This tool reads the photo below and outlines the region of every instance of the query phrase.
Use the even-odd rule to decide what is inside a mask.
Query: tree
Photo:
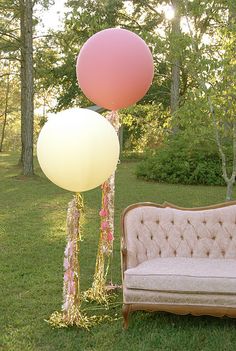
[[[87,39],[97,32],[107,28],[120,26],[136,33],[142,37],[148,45],[152,51],[155,63],[155,77],[152,86],[144,98],[140,103],[162,103],[165,108],[169,106],[170,86],[170,67],[165,59],[166,41],[161,38],[155,31],[164,20],[163,16],[143,5],[143,1],[135,2],[133,9],[125,7],[126,1],[108,0],[104,1],[100,0],[94,1],[90,0],[84,1],[73,1],[69,0],[66,4],[69,9],[64,21],[65,25],[63,31],[53,32],[51,34],[50,46],[56,55],[51,57],[50,71],[48,68],[48,75],[44,75],[47,80],[48,76],[48,83],[44,80],[47,86],[57,87],[57,109],[67,108],[74,105],[87,106],[91,104],[84,96],[78,86],[75,73],[75,62],[80,49]],[[59,57],[55,66],[55,57]],[[49,56],[45,53],[47,61]],[[131,9],[134,12],[130,13]],[[146,18],[142,19],[143,15]],[[148,9],[147,13],[144,12]]]
[[[206,139],[213,138],[213,111],[216,119],[215,125],[220,134],[220,141],[230,140],[234,126],[232,121],[233,111],[231,103],[231,114],[224,112],[230,104],[229,96],[234,94],[228,90],[232,82],[228,84],[228,88],[220,83],[220,79],[225,82],[229,82],[230,70],[234,61],[224,58],[221,51],[229,33],[229,26],[229,20],[233,23],[235,4],[233,0],[168,0],[137,0],[133,1],[111,0],[93,0],[79,1],[67,0],[68,12],[65,18],[65,27],[63,31],[51,32],[45,41],[37,41],[37,48],[35,52],[36,74],[36,86],[46,101],[51,94],[57,101],[57,110],[75,105],[87,107],[91,104],[79,89],[76,78],[75,69],[76,58],[81,47],[87,39],[100,30],[111,27],[121,26],[134,32],[142,37],[151,49],[155,64],[155,74],[152,86],[146,95],[139,104],[147,107],[139,110],[144,112],[148,111],[148,119],[152,117],[155,125],[155,109],[151,105],[157,105],[162,117],[169,116],[169,111],[172,112],[172,125],[170,130],[174,130],[174,123],[183,135],[191,135],[193,143],[197,140],[207,143]],[[135,118],[130,119],[129,113],[125,111],[128,123],[133,122],[129,130],[136,135],[141,132],[147,135]],[[162,8],[168,4],[175,8],[175,18],[171,21],[166,19]],[[14,37],[16,32],[12,31],[4,37],[8,46],[17,47]],[[186,4],[190,31],[183,22],[186,12]],[[147,146],[157,144],[152,142],[155,138],[148,134]],[[213,105],[214,109],[209,114],[209,100]],[[159,133],[156,128],[152,128],[151,133]],[[5,0],[5,3],[17,3],[12,0]],[[222,130],[224,126],[228,126],[227,132]],[[4,30],[0,19],[0,30]],[[198,138],[194,138],[198,132]],[[219,116],[224,115],[225,119]]]
[[[216,17],[214,17],[215,30],[214,40],[212,44],[208,45],[207,50],[204,45],[200,46],[198,38],[193,32],[191,28],[188,16],[188,9],[186,1],[184,1],[186,14],[191,40],[192,50],[196,61],[196,65],[192,72],[202,92],[201,97],[206,102],[211,120],[212,130],[221,160],[222,168],[222,175],[227,185],[226,200],[232,200],[232,192],[236,174],[236,124],[235,120],[236,104],[236,91],[234,85],[236,74],[235,52],[236,36],[236,7],[235,2],[216,1],[212,1],[210,5],[218,6],[217,10],[211,11],[211,14],[217,15],[220,20],[216,21]],[[227,152],[231,155],[231,163],[227,156]],[[232,143],[232,150],[228,152],[230,143]],[[209,11],[209,2],[204,4]]]
[[[9,102],[10,84],[10,70],[11,72],[10,60],[8,63],[8,71],[6,74],[6,81],[5,98],[5,104],[3,114],[4,120],[3,118],[2,132],[0,142],[0,152],[4,151],[3,150],[3,144],[5,135],[5,131],[7,120],[8,113],[9,109]]]
[[[176,110],[177,110],[179,106],[180,92],[180,68],[181,64],[180,59],[181,53],[179,52],[181,48],[177,47],[177,46],[180,39],[180,35],[181,31],[180,24],[181,17],[180,12],[180,0],[172,0],[172,4],[174,11],[174,18],[172,19],[171,38],[171,44],[170,42],[171,50],[172,61],[171,74],[171,85],[170,104],[170,108],[171,114],[174,114]]]
[[[15,113],[17,109],[20,109],[20,106],[18,96],[16,89],[19,90],[18,79],[19,61],[20,44],[19,15],[19,5],[18,1],[10,0],[5,0],[0,2],[0,31],[1,35],[0,44],[0,52],[1,68],[8,67],[8,71],[5,77],[4,85],[5,95],[1,102],[1,109],[4,115],[1,140],[1,147],[3,147],[3,143],[5,140],[6,128],[8,131],[8,127],[11,122],[15,123]],[[5,144],[9,144],[7,139]]]
[[[32,0],[20,0],[20,27],[21,49],[21,133],[22,149],[21,158],[23,169],[23,175],[30,176],[34,174],[33,159],[33,128],[34,104],[33,100],[34,92],[33,63],[33,5]]]
[[[124,150],[129,151],[142,152],[149,149],[154,149],[159,147],[162,143],[168,132],[169,127],[170,115],[167,110],[163,110],[162,104],[137,104],[124,110],[120,112],[121,119],[124,129],[123,142],[124,140]]]
[[[39,61],[40,56],[42,61],[48,62],[48,67],[41,67],[37,75],[37,82],[48,89],[53,88],[57,90],[57,102],[56,111],[76,105],[86,107],[92,104],[82,93],[78,86],[76,77],[75,68],[76,59],[81,47],[90,36],[103,29],[117,26],[119,17],[120,10],[124,1],[118,0],[95,1],[91,0],[81,1],[83,0],[76,1],[68,0],[66,4],[68,11],[64,20],[64,29],[56,32],[51,31],[50,36],[44,44],[41,42],[42,50],[39,49],[36,55],[36,60]],[[51,50],[43,50],[44,46],[48,47],[50,41]]]
[[[0,18],[0,32],[2,35],[0,41],[0,51],[5,53],[5,59],[13,60],[20,63],[21,97],[21,144],[22,142],[21,159],[22,169],[24,175],[29,176],[33,175],[34,171],[33,164],[33,150],[34,108],[34,87],[33,64],[33,36],[34,26],[37,22],[37,19],[33,15],[33,8],[35,4],[37,4],[47,8],[54,1],[46,0],[3,0],[0,4],[0,9],[2,10]]]
[[[235,49],[236,41],[236,26],[232,30],[228,30],[224,33],[223,38],[224,41],[222,45],[223,53],[221,60],[221,68],[218,74],[219,78],[212,85],[208,97],[208,102],[212,117],[215,134],[215,138],[218,148],[222,163],[222,175],[227,185],[226,200],[232,200],[233,186],[235,184],[236,170],[236,90],[235,86],[236,74]],[[227,150],[224,146],[231,143],[232,150],[231,163],[227,155]]]

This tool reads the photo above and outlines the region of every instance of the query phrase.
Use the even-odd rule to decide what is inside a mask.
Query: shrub
[[[139,178],[143,178],[147,180],[170,183],[193,184],[218,185],[224,185],[225,183],[222,176],[221,163],[216,149],[208,146],[208,148],[199,146],[192,149],[191,145],[185,145],[179,140],[175,140],[165,145],[153,153],[146,157],[146,159],[139,163],[137,167],[136,173]]]
[[[154,104],[149,104],[143,105],[141,104],[137,104],[129,108],[123,110],[119,113],[123,129],[123,149],[130,152],[130,151],[139,153],[143,151],[148,148],[154,148],[160,146],[163,141],[168,130],[169,130],[170,118],[169,112],[165,110],[162,105]]]
[[[128,162],[135,162],[144,160],[146,157],[146,153],[144,152],[138,152],[130,151],[124,150],[126,151],[122,151],[120,155],[120,161],[123,162],[123,161]]]

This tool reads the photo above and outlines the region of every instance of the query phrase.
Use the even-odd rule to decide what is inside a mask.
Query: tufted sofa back
[[[236,204],[214,208],[196,209],[188,210],[161,206],[153,204],[142,203],[128,207],[123,216],[123,238],[124,244],[127,250],[127,268],[131,268],[144,261],[158,257],[171,257],[218,258],[227,258],[236,259]]]

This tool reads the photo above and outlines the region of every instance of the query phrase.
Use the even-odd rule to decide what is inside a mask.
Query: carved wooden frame
[[[178,304],[162,304],[164,303],[157,304],[143,303],[139,304],[131,303],[123,303],[122,311],[123,317],[123,326],[126,330],[128,327],[128,321],[129,313],[133,311],[141,310],[150,312],[159,311],[163,311],[182,315],[191,314],[195,316],[206,315],[217,317],[221,317],[225,316],[229,317],[236,318],[236,308],[231,307],[213,306],[202,306]],[[127,207],[123,212],[121,218],[121,258],[122,280],[122,285],[123,287],[124,273],[127,268],[127,258],[126,235],[124,225],[124,219],[126,214],[131,210],[139,207],[150,206],[160,208],[165,208],[169,207],[171,208],[189,211],[198,211],[205,210],[214,209],[236,205],[236,201],[231,201],[203,207],[186,208],[174,205],[171,203],[165,202],[162,204],[158,204],[151,202],[142,202],[133,204]]]

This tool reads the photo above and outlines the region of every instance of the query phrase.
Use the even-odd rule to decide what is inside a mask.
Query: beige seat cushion
[[[131,268],[125,271],[124,278],[124,284],[129,289],[153,290],[174,292],[211,293],[226,294],[224,293],[236,294],[236,259],[222,259],[194,258],[172,257],[170,258],[157,258],[143,262],[134,268]]]

